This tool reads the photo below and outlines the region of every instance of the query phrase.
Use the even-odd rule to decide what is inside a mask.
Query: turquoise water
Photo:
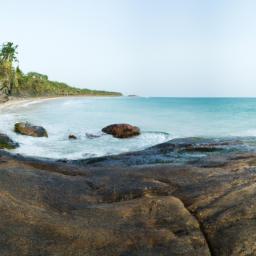
[[[118,153],[142,149],[175,138],[194,136],[207,137],[252,136],[256,136],[256,99],[250,98],[154,98],[132,97],[108,98],[90,98],[76,97],[74,98],[61,98],[53,100],[28,102],[3,108],[0,115],[0,130],[8,134],[22,145],[15,152],[33,156],[74,159]],[[124,122],[139,126],[142,131],[142,135],[129,139],[117,139],[107,135],[102,136],[101,129],[105,126],[114,123],[122,123]],[[34,124],[43,126],[48,130],[49,138],[35,138],[18,135],[13,132],[13,125],[19,121],[28,121]],[[73,141],[67,140],[70,133],[77,135],[79,140]],[[86,133],[100,136],[93,139],[86,137]]]

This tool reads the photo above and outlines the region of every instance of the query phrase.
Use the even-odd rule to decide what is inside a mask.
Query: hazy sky
[[[126,94],[136,94],[150,96],[256,96],[256,0],[250,0],[110,0],[9,0],[1,1],[0,30],[0,42],[13,41],[19,45],[20,66],[25,72],[36,71],[47,74],[51,80],[63,81],[75,86],[96,89],[120,91]]]

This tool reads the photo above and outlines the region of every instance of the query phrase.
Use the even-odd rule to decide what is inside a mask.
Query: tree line
[[[114,96],[118,96],[122,95],[121,93],[104,91],[84,89],[80,89],[75,87],[72,87],[64,83],[53,81],[48,80],[48,76],[46,75],[35,72],[30,72],[26,74],[23,73],[19,66],[18,54],[17,50],[18,46],[11,42],[1,44],[3,45],[0,48],[0,95],[9,96],[35,97],[38,96],[57,96],[80,95],[87,95]]]

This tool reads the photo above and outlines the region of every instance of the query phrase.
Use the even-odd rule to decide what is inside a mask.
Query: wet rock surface
[[[13,141],[8,135],[1,133],[0,134],[0,148],[3,149],[14,149],[20,146],[19,145],[18,143]]]
[[[19,122],[21,123],[16,123],[14,128],[15,132],[20,134],[29,136],[38,137],[48,137],[48,135],[46,129],[40,126],[38,126],[31,124],[27,122]]]
[[[106,156],[88,159],[69,161],[72,163],[83,165],[83,166],[88,165],[97,167],[112,166],[127,166],[151,164],[165,164],[170,163],[178,165],[196,162],[199,164],[204,165],[205,161],[217,164],[223,164],[225,161],[227,153],[238,152],[251,152],[249,146],[247,140],[243,142],[238,139],[208,139],[192,137],[191,138],[179,139],[175,139],[140,151],[124,153],[123,154]]]
[[[103,158],[101,162],[98,158],[85,161],[49,161],[13,155],[0,150],[0,255],[123,255],[212,255],[219,256],[256,255],[256,155],[247,142],[239,140],[217,140],[190,138],[185,140],[175,140],[138,152]],[[157,157],[165,159],[165,163],[158,164]],[[144,156],[144,160],[135,163]]]
[[[107,126],[102,129],[102,132],[112,135],[113,137],[120,138],[127,138],[137,136],[140,134],[140,130],[138,127],[130,125],[131,124],[114,124]]]

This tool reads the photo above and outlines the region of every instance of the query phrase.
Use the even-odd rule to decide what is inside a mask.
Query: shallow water
[[[76,97],[72,98],[61,98],[53,100],[43,101],[24,102],[1,109],[0,120],[0,130],[6,133],[20,143],[20,147],[13,152],[42,157],[76,159],[113,154],[141,149],[176,138],[193,136],[208,137],[251,136],[256,136],[256,99],[242,98],[145,98],[141,97],[97,98]],[[101,130],[104,126],[114,123],[121,123],[124,122],[139,126],[142,131],[142,135],[129,139],[116,139],[109,135],[102,135]],[[18,135],[13,132],[13,125],[19,121],[28,121],[34,124],[43,126],[48,130],[49,138],[36,138]],[[71,133],[77,135],[79,140],[69,140],[67,136]],[[100,136],[97,138],[87,138],[86,133]]]

